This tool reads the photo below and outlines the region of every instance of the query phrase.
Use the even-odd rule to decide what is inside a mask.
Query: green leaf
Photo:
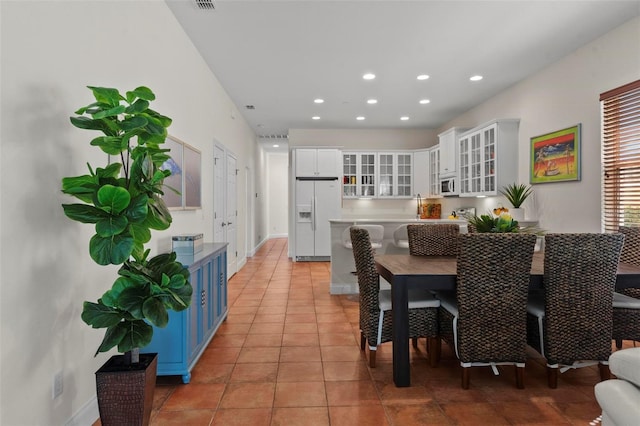
[[[149,228],[157,230],[163,230],[168,229],[172,221],[172,218],[170,212],[161,198],[156,196],[152,197],[153,202],[149,202],[149,213],[145,222],[145,223]]]
[[[136,348],[142,348],[146,346],[151,342],[153,334],[153,327],[142,320],[138,320],[136,321],[130,321],[126,322],[127,332],[121,341],[118,346],[118,351],[124,353]]]
[[[148,121],[145,117],[141,116],[133,116],[121,122],[120,125],[121,129],[128,132],[129,131],[147,126]]]
[[[104,185],[98,190],[97,195],[100,207],[109,212],[116,215],[121,213],[128,207],[131,200],[131,196],[127,190],[123,188],[110,185]]]
[[[166,129],[162,122],[158,119],[150,115],[145,114],[148,120],[147,124],[145,128],[150,135],[166,135]]]
[[[128,331],[127,322],[121,322],[116,325],[108,328],[106,332],[102,342],[97,351],[95,355],[101,352],[106,352],[113,348],[121,343],[127,334]]]
[[[85,204],[62,204],[63,209],[66,216],[73,220],[83,223],[97,223],[102,220],[108,217],[108,214],[101,210],[96,208],[93,206]]]
[[[179,289],[186,285],[187,283],[187,279],[183,276],[179,274],[178,274],[171,276],[170,280],[167,286],[168,288],[173,289]]]
[[[95,119],[104,119],[102,118],[117,116],[124,113],[126,107],[123,105],[119,105],[112,108],[105,110],[101,110],[91,115]]]
[[[81,315],[82,320],[93,328],[101,328],[110,327],[119,323],[122,319],[122,314],[116,309],[104,305],[100,303],[94,303],[85,301],[83,305],[83,311]]]
[[[142,99],[138,99],[132,104],[128,107],[126,108],[125,112],[128,114],[135,114],[140,113],[148,109],[149,105],[149,101]]]
[[[130,203],[125,212],[125,213],[131,222],[142,222],[147,217],[148,211],[148,205],[149,197],[145,194],[140,194],[132,199]]]
[[[128,312],[136,319],[140,319],[144,318],[143,313],[143,304],[149,295],[143,286],[138,286],[134,287],[128,287],[121,292],[118,298],[118,302],[119,308]]]
[[[134,240],[136,244],[144,244],[150,241],[151,237],[151,232],[148,227],[142,224],[134,223],[130,223],[129,231]],[[142,255],[142,252],[139,253]]]
[[[167,299],[165,303],[171,309],[177,312],[181,311],[190,306],[193,290],[192,286],[187,282],[183,287],[166,291],[171,295],[171,298]]]
[[[124,99],[120,94],[118,90],[114,88],[108,88],[91,86],[87,86],[93,93],[95,99],[99,102],[105,103],[114,106],[119,105],[120,101]]]
[[[123,164],[115,162],[110,164],[105,168],[98,168],[96,171],[96,175],[100,178],[118,178],[121,169]]]
[[[110,155],[118,155],[123,150],[122,141],[121,137],[109,136],[102,136],[93,139],[90,143],[93,146],[99,146],[102,150],[104,152]]]
[[[96,234],[91,239],[89,249],[91,257],[98,265],[121,264],[130,257],[132,251],[134,246],[134,239],[130,236],[121,234],[106,238],[101,237]]]
[[[155,100],[155,96],[153,92],[149,88],[144,86],[140,86],[133,90],[126,93],[128,101],[132,102],[136,97],[147,101],[151,101]]]
[[[96,227],[96,233],[101,237],[105,238],[120,234],[126,229],[129,222],[126,216],[120,215],[121,216],[108,215],[107,217],[97,222]]]
[[[127,277],[121,276],[116,279],[116,280],[112,286],[112,288],[104,293],[100,300],[105,305],[114,308],[118,308],[118,299],[122,291],[127,288],[131,286],[135,286],[137,284]]]
[[[168,313],[164,305],[161,300],[152,297],[146,300],[143,305],[143,313],[146,319],[148,319],[155,326],[163,328],[167,326],[168,320]]]
[[[90,130],[98,130],[102,131],[106,134],[112,134],[111,130],[108,124],[107,124],[102,120],[96,120],[85,117],[79,116],[81,117],[70,117],[70,120],[73,125],[78,128]]]

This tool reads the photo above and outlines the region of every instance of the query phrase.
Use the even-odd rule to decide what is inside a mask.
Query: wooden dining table
[[[374,256],[378,273],[391,284],[392,299],[393,345],[393,377],[396,387],[410,387],[409,336],[408,299],[408,290],[417,288],[429,290],[456,290],[456,278],[457,262],[455,257],[414,256],[407,254],[382,254]],[[640,287],[640,266],[620,263],[617,272],[616,289],[635,287]],[[530,289],[543,289],[544,257],[543,252],[535,252],[533,258],[530,279]]]

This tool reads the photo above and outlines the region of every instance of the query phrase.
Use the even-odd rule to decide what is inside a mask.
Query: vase
[[[509,212],[513,220],[515,220],[519,222],[525,220],[525,210],[522,208],[513,208],[509,210]]]
[[[157,369],[157,353],[140,354],[140,363],[126,364],[124,360],[124,355],[113,355],[96,373],[96,385],[98,405],[101,424],[105,426],[120,426],[124,425],[147,426],[151,416]]]

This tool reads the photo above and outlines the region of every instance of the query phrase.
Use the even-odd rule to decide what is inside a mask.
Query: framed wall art
[[[580,161],[581,151],[581,123],[571,127],[531,138],[530,155],[530,183],[534,184],[564,181],[579,181],[581,178]]]
[[[167,136],[164,147],[170,149],[169,155],[172,157],[163,164],[162,169],[171,171],[173,174],[164,180],[164,193],[163,198],[167,206],[171,209],[196,209],[201,208],[201,152],[193,147],[172,136]]]

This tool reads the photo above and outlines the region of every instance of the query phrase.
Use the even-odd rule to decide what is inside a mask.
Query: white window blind
[[[616,232],[619,226],[640,226],[640,80],[600,94],[602,114],[602,158],[604,175],[603,182],[603,193],[602,216],[604,232]]]

